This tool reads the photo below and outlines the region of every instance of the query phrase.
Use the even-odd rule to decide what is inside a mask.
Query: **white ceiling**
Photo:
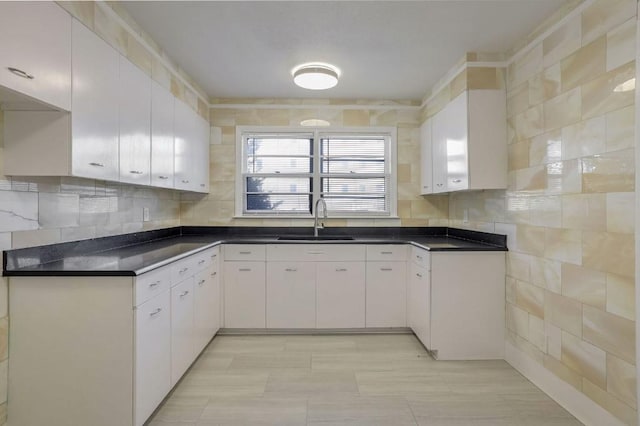
[[[529,33],[567,0],[444,0],[434,1],[233,1],[174,2],[148,1],[122,3],[135,20],[190,74],[211,97],[278,98],[421,99],[440,78],[467,52],[504,52]],[[293,85],[290,71],[296,64],[319,61],[334,64],[342,70],[339,85],[326,91],[309,91]]]

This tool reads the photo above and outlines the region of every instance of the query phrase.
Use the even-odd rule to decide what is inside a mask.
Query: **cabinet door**
[[[427,119],[422,125],[420,130],[421,152],[421,195],[433,193],[433,164],[432,145],[432,123],[430,119]]]
[[[431,312],[430,289],[430,275],[428,270],[419,266],[415,263],[411,263],[407,300],[409,326],[426,348],[431,349],[430,337],[431,331],[430,318]]]
[[[209,172],[210,156],[209,145],[210,127],[208,122],[196,113],[192,111],[195,117],[194,116],[195,129],[197,133],[196,141],[193,152],[193,166],[194,190],[198,192],[209,193]]]
[[[365,326],[365,262],[319,262],[317,266],[316,285],[317,293],[316,298],[317,328],[361,328]]]
[[[149,300],[135,309],[135,321],[136,325],[135,332],[136,339],[135,346],[135,399],[134,403],[135,421],[135,426],[141,426],[153,412],[167,394],[171,388],[171,326],[170,291],[167,290]]]
[[[157,82],[153,81],[151,92],[151,179],[151,185],[161,187],[174,188],[174,97],[169,91],[160,86]]]
[[[79,22],[74,20],[72,38],[73,65],[72,96],[73,107],[72,118],[72,174],[76,176],[115,181],[119,180],[118,127],[119,79],[119,53]]]
[[[266,328],[316,328],[316,268],[314,262],[267,262],[266,285]]]
[[[366,277],[366,327],[406,327],[406,303],[407,299],[406,288],[406,271],[407,267],[406,262],[367,262]]]
[[[433,193],[447,192],[447,144],[445,108],[432,117],[431,122],[432,163],[432,185]]]
[[[196,343],[196,353],[199,353],[208,343],[212,338],[215,333],[215,329],[217,325],[217,317],[220,313],[213,308],[214,304],[219,301],[218,296],[215,292],[214,283],[211,275],[211,271],[208,269],[195,275],[194,295],[194,332]]]
[[[174,166],[174,185],[176,189],[187,190],[191,190],[193,185],[191,176],[194,165],[192,164],[194,139],[193,134],[193,113],[187,105],[176,99],[174,102],[174,145],[175,149]]]
[[[213,292],[215,299],[212,303],[211,308],[215,313],[214,324],[213,326],[214,330],[214,335],[220,329],[222,321],[222,301],[221,272],[220,248],[216,246],[211,253],[211,265],[210,269]]]
[[[120,56],[119,92],[119,156],[120,182],[145,185],[150,185],[150,166],[151,144],[150,134],[151,126],[151,79],[124,56]]]
[[[225,320],[224,327],[229,328],[265,328],[265,262],[224,262],[224,292]]]
[[[171,288],[171,385],[173,386],[179,380],[195,358],[194,317],[194,291],[193,278],[189,278]]]
[[[31,97],[58,108],[71,111],[71,27],[72,17],[54,2],[1,2],[0,7],[0,85]]]
[[[445,114],[446,155],[447,169],[447,191],[455,191],[467,189],[469,185],[468,150],[468,92],[465,91],[450,102],[444,110]]]

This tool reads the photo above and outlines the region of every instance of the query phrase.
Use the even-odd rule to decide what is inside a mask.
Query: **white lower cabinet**
[[[215,308],[219,300],[219,290],[216,285],[210,269],[196,273],[194,283],[194,336],[196,353],[199,353],[209,342],[217,330],[219,321],[219,309]]]
[[[225,314],[224,327],[229,328],[265,328],[265,261],[224,261],[224,310]]]
[[[316,328],[316,267],[314,262],[268,262],[266,276],[266,328]]]
[[[408,325],[427,349],[431,349],[431,286],[430,273],[428,269],[423,267],[414,261],[410,263],[407,295]],[[429,254],[428,252],[421,250],[421,256],[428,258]]]
[[[195,345],[194,320],[194,291],[193,278],[189,278],[171,288],[171,381],[172,387],[179,380],[194,359]]]
[[[366,269],[366,327],[406,327],[406,306],[407,302],[406,285],[406,277],[407,267],[406,262],[400,261],[398,262],[367,262]]]
[[[317,318],[316,322],[317,328],[361,328],[365,326],[365,262],[319,262],[317,266],[316,285],[316,300]]]
[[[171,389],[171,321],[170,290],[165,291],[135,308],[135,387],[134,404],[135,426],[142,425],[153,412]]]

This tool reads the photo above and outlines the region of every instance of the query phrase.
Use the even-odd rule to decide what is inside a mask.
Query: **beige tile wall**
[[[507,71],[509,150],[509,186],[507,190],[451,194],[449,202],[451,225],[506,233],[509,237],[507,292],[508,341],[627,424],[637,425],[634,282],[635,278],[634,218],[635,190],[634,92],[621,93],[612,91],[619,84],[635,76],[636,0],[598,0],[573,19],[569,20],[513,63]],[[467,210],[470,223],[462,221]]]
[[[390,126],[397,127],[398,181],[398,219],[329,219],[328,226],[419,226],[447,224],[448,196],[423,197],[419,195],[420,175],[420,152],[419,139],[420,109],[413,103],[397,103],[392,101],[261,99],[216,100],[220,104],[211,109],[210,121],[214,128],[219,128],[219,136],[212,139],[211,152],[211,192],[206,196],[183,197],[181,204],[181,224],[188,225],[312,226],[312,220],[298,219],[235,219],[234,215],[236,166],[236,125],[298,126],[303,119],[318,118],[327,120],[334,126]],[[281,108],[260,108],[260,105],[277,103]],[[381,109],[370,109],[367,105],[382,105]],[[398,105],[408,105],[413,108],[399,108]],[[303,105],[309,103],[315,104],[307,108]],[[231,107],[239,104],[247,105],[244,107]]]

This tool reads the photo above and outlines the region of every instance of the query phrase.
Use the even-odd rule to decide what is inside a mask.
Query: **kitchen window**
[[[245,126],[238,128],[238,174],[236,193],[236,215],[242,217],[311,217],[317,199],[322,198],[326,201],[329,217],[396,217],[395,128],[335,129],[310,130],[305,128],[293,129],[260,128]]]

